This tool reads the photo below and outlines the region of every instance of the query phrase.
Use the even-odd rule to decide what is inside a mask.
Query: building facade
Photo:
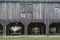
[[[0,0],[0,35],[5,35],[3,36],[8,35],[60,35],[60,0]]]

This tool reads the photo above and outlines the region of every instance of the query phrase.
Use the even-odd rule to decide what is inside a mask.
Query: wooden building
[[[0,0],[0,35],[5,35],[3,36],[10,35],[60,35],[60,0]]]

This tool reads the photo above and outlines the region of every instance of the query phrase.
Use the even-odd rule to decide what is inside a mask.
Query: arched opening
[[[60,34],[60,23],[52,23],[51,25],[50,23],[49,30],[49,34],[52,35],[56,35]]]
[[[3,35],[3,27],[0,23],[0,35]]]
[[[6,30],[6,34],[9,35],[23,35],[24,33],[24,25],[20,22],[11,22],[7,25]]]
[[[36,22],[31,22],[28,26],[28,34],[31,35],[45,35],[46,33],[46,27],[44,23]]]

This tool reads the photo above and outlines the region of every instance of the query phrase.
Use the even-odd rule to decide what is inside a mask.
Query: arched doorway
[[[9,35],[23,35],[24,33],[24,25],[20,22],[11,22],[7,25],[6,30],[6,34]]]
[[[31,22],[28,26],[28,34],[31,35],[45,35],[46,33],[46,27],[44,23],[35,22]]]
[[[3,35],[3,27],[0,23],[0,35]]]
[[[50,23],[49,30],[49,34],[52,35],[56,35],[60,34],[60,23],[52,23],[51,25]]]

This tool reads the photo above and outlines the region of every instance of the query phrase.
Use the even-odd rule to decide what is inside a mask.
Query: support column
[[[58,32],[60,36],[60,27],[58,27]]]
[[[47,21],[43,22],[46,24],[46,35],[49,35],[49,27],[50,23]]]
[[[24,34],[27,35],[28,34],[27,27],[27,21],[25,21],[25,23]]]
[[[24,34],[27,35],[28,34],[27,31],[27,25],[25,25],[25,27]]]
[[[6,25],[4,25],[3,28],[3,36],[6,36]]]
[[[49,35],[49,25],[53,22],[49,21],[45,21],[46,27],[46,35]]]
[[[46,35],[49,35],[49,25],[46,25]]]
[[[2,23],[3,27],[3,36],[6,36],[6,22],[3,21]]]
[[[28,35],[28,26],[30,22],[31,21],[26,20],[25,23],[25,28],[24,32],[25,30],[25,35]]]

